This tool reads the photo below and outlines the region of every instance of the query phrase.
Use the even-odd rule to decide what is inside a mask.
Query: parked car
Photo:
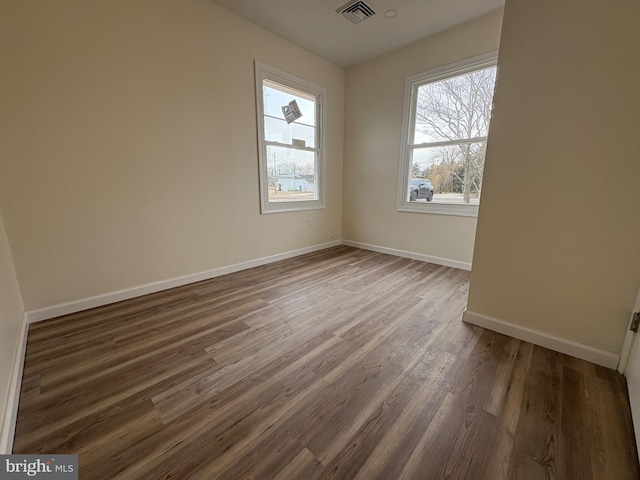
[[[433,193],[434,191],[432,183],[427,179],[411,179],[410,182],[409,200],[413,202],[419,199],[425,199],[429,202],[431,202],[433,198]]]

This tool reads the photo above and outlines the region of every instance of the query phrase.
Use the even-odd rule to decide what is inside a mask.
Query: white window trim
[[[411,167],[411,149],[414,145],[409,143],[416,105],[415,98],[418,87],[424,84],[437,81],[489,67],[497,65],[498,51],[487,53],[407,77],[405,83],[403,110],[402,145],[399,166],[397,198],[397,210],[404,212],[436,214],[459,216],[478,217],[478,205],[466,205],[437,203],[419,204],[415,202],[409,202],[407,198],[407,191]],[[483,136],[482,141],[487,139]]]
[[[324,209],[325,185],[324,153],[325,149],[325,127],[324,100],[326,96],[326,89],[265,64],[255,61],[256,110],[257,114],[259,173],[260,205],[262,214]],[[317,192],[318,198],[314,200],[306,200],[286,202],[268,202],[268,175],[266,159],[266,147],[264,127],[263,79],[270,80],[316,96],[316,142],[317,148],[302,148],[317,152],[316,167]],[[275,145],[276,141],[267,143]]]

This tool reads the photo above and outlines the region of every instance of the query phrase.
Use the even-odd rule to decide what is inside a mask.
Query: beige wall
[[[27,311],[328,242],[341,237],[344,70],[260,28],[206,0],[156,0],[92,2],[77,0],[46,2],[28,0],[0,5],[1,111],[0,203]],[[254,75],[253,58],[327,88],[326,209],[311,212],[259,215]],[[307,228],[307,219],[313,219],[313,228]]]
[[[468,307],[470,311],[615,353],[619,353],[640,279],[640,81],[640,3],[634,0],[603,2],[599,0],[535,1],[507,0],[499,59],[499,73],[487,155]]]
[[[8,244],[2,217],[0,217],[0,428],[0,436],[4,431],[4,422],[13,365],[18,342],[23,314],[23,305]],[[1,444],[4,438],[0,438],[0,453],[6,453],[2,449],[7,447]]]
[[[468,263],[472,260],[476,218],[400,212],[396,210],[398,164],[400,156],[404,83],[407,76],[498,49],[503,12],[495,12],[463,25],[426,39],[348,70],[347,77],[345,116],[345,152],[343,220],[343,238],[350,240]]]

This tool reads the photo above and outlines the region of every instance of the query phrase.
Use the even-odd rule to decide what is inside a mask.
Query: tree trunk
[[[470,203],[470,193],[472,181],[471,162],[471,152],[470,146],[471,145],[467,144],[462,147],[463,155],[464,172],[463,183],[463,203],[468,204]]]

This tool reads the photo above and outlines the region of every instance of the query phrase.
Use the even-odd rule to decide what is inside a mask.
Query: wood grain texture
[[[625,381],[614,371],[460,322],[466,303],[469,272],[347,247],[338,247],[32,325],[29,332],[14,448],[14,453],[78,453],[81,479],[357,479],[361,480],[418,479],[640,479]]]

